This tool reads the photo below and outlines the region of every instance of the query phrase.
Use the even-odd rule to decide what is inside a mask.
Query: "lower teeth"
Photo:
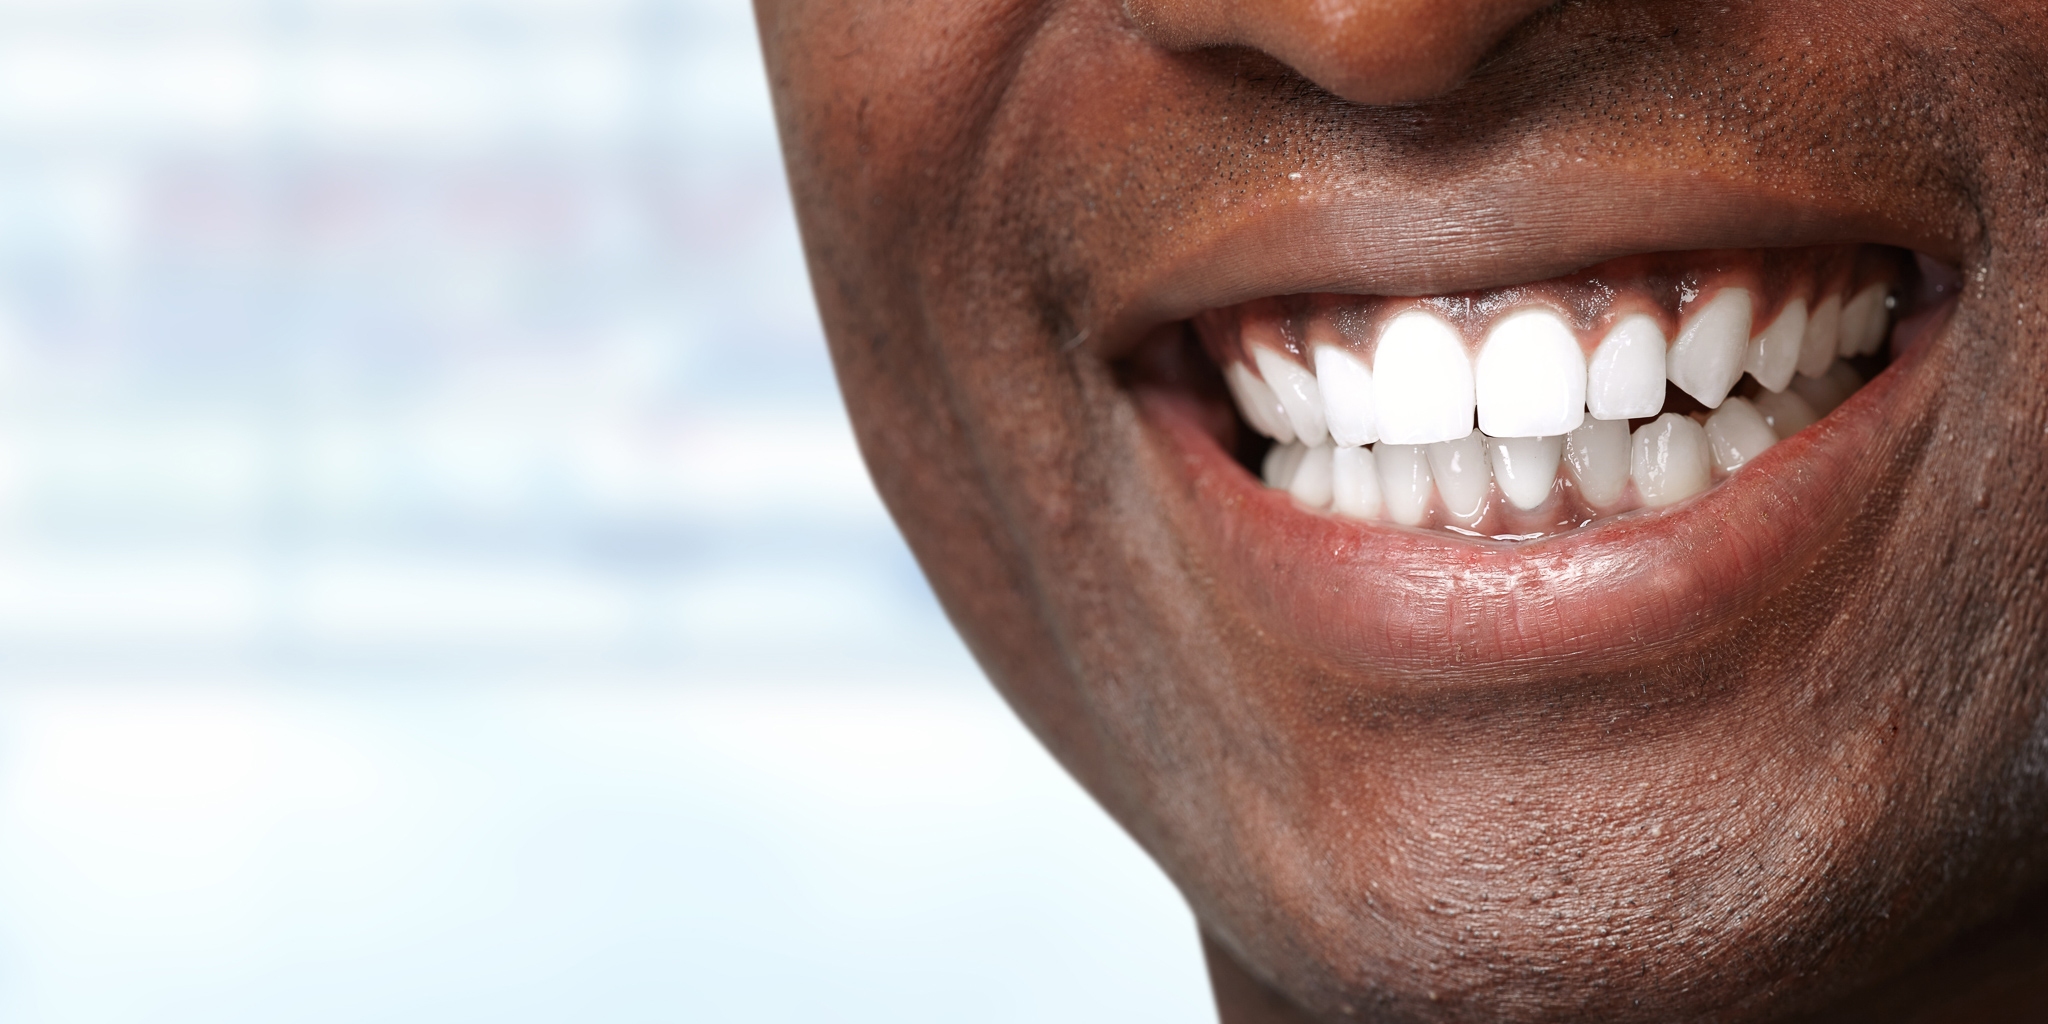
[[[1295,441],[1272,445],[1262,460],[1262,476],[1269,487],[1287,490],[1302,506],[1348,518],[1509,540],[1531,539],[1587,525],[1605,516],[1681,502],[1741,470],[1772,445],[1824,417],[1864,383],[1862,376],[1845,361],[1835,360],[1820,377],[1797,376],[1782,393],[1752,386],[1749,397],[1731,397],[1713,411],[1667,412],[1648,420],[1587,420],[1568,436],[1494,439],[1475,430],[1465,438],[1425,445],[1336,446],[1327,439],[1311,447]]]

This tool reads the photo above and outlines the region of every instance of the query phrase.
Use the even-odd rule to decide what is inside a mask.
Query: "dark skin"
[[[843,388],[876,484],[968,645],[1027,724],[1168,872],[1196,911],[1224,1021],[2047,1020],[2048,628],[2040,568],[2048,563],[2048,268],[2048,11],[2026,2],[1536,2],[979,0],[759,0],[758,11],[812,275]],[[1902,245],[1958,269],[1966,287],[1928,339],[1748,485],[1715,489],[1684,512],[1512,550],[1313,518],[1261,493],[1196,423],[1211,416],[1133,365],[1192,313],[1274,293],[1428,294],[1537,280],[1634,252],[1833,243]]]

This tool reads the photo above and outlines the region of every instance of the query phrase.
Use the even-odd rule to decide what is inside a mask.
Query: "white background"
[[[1213,1021],[1188,912],[1157,871],[1010,718],[954,639],[865,480],[838,404],[803,275],[748,11],[739,0],[5,0],[0,3],[0,1022]]]

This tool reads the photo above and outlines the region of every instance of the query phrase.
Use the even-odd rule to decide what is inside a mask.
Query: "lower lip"
[[[1551,538],[1521,543],[1490,542],[1346,520],[1303,510],[1282,491],[1264,488],[1204,431],[1183,398],[1151,391],[1137,396],[1153,433],[1177,459],[1201,508],[1189,517],[1219,581],[1235,589],[1258,626],[1284,648],[1329,660],[1329,668],[1391,687],[1486,685],[1530,677],[1624,673],[1712,640],[1737,626],[1816,563],[1859,517],[1883,514],[1880,482],[1907,469],[1919,410],[1929,396],[1920,382],[1931,326],[1893,364],[1820,423],[1774,446],[1734,477],[1692,499],[1669,508],[1642,510]]]

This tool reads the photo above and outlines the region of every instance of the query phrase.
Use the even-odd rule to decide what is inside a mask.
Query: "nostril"
[[[1321,87],[1354,102],[1378,105],[1418,102],[1452,90],[1518,25],[1533,13],[1551,5],[1551,0],[1124,0],[1125,15],[1154,42],[1174,50],[1236,45],[1258,49],[1285,63]]]

